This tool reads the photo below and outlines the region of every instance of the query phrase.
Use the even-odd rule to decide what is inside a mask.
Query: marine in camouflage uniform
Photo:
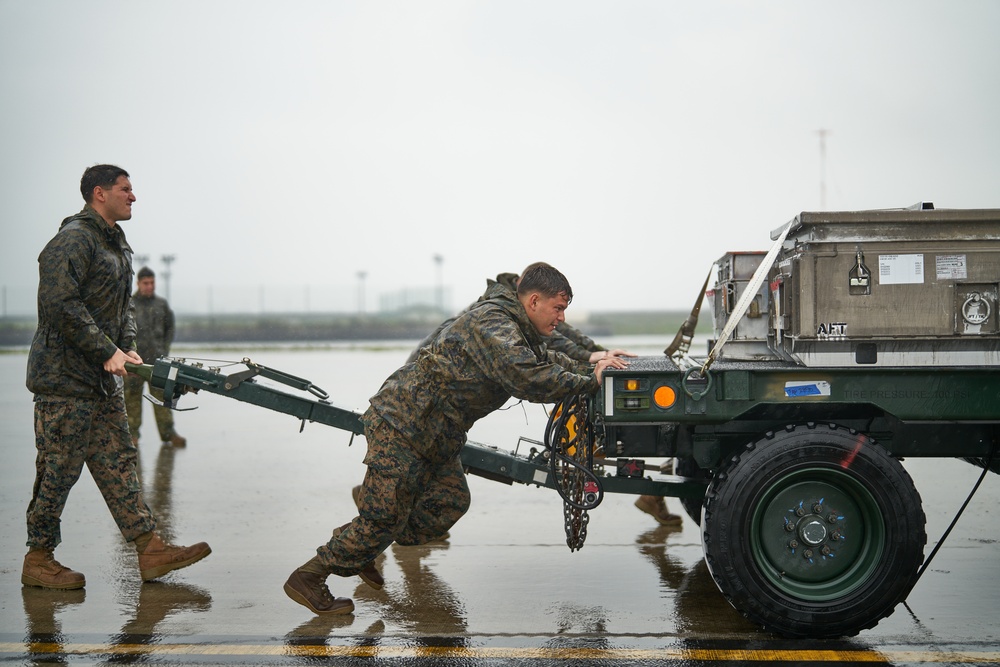
[[[133,196],[127,172],[108,164],[89,168],[81,181],[81,191],[87,204],[81,212],[64,220],[57,234],[39,255],[38,326],[30,347],[26,378],[27,388],[33,393],[36,448],[36,478],[26,515],[28,552],[22,572],[22,584],[64,589],[83,588],[85,577],[56,562],[51,554],[61,540],[60,519],[70,491],[86,464],[124,538],[137,544],[141,577],[146,580],[190,564],[211,553],[206,543],[181,548],[167,545],[154,533],[156,522],[141,493],[136,469],[138,452],[130,440],[122,388],[125,361],[142,361],[134,352],[136,332],[130,299],[132,251],[117,221],[130,219]]]
[[[155,276],[153,270],[143,266],[136,275],[139,287],[132,297],[137,333],[136,341],[138,354],[148,363],[168,354],[175,335],[175,317],[167,301],[155,293]],[[147,384],[146,379],[134,374],[129,374],[124,381],[126,410],[133,443],[138,443],[142,421],[143,401],[142,397]],[[175,432],[173,410],[154,403],[153,412],[161,442],[169,442],[175,446],[186,446],[186,440]],[[163,402],[162,390],[149,386],[151,397]]]
[[[374,558],[391,544],[418,545],[439,538],[469,509],[470,495],[459,455],[474,422],[503,406],[511,396],[532,402],[555,403],[567,396],[597,391],[604,367],[624,367],[625,361],[612,357],[599,362],[597,368],[546,348],[546,342],[573,295],[567,281],[556,269],[540,263],[525,273],[517,295],[503,284],[494,284],[479,302],[444,329],[418,356],[391,375],[372,399],[363,419],[368,447],[365,462],[368,468],[359,499],[359,517],[334,531],[334,536],[317,550],[317,556],[292,573],[284,587],[288,596],[317,613],[349,613],[354,605],[348,598],[333,598],[324,581],[329,574],[348,576],[359,574],[370,584]]]
[[[561,352],[576,360],[593,362],[609,356],[634,357],[633,353],[620,349],[608,350],[564,321],[559,323],[555,331],[544,340],[548,349]],[[446,328],[456,319],[485,299],[499,286],[507,289],[511,294],[515,294],[517,289],[518,273],[502,273],[497,275],[496,280],[487,279],[487,291],[479,300],[457,316],[444,321],[437,329],[424,339],[411,354],[408,361],[415,361],[422,348],[426,347]],[[660,524],[674,526],[681,524],[683,518],[670,512],[663,496],[645,494],[639,496],[634,503],[637,508],[650,515]],[[672,459],[668,459],[661,467],[661,472],[669,474],[673,471]],[[353,494],[359,493],[357,487]]]

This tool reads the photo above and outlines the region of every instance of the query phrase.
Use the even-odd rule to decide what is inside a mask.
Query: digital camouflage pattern
[[[555,403],[566,396],[597,391],[598,383],[592,366],[548,349],[514,294],[506,287],[496,283],[480,302],[445,328],[431,344],[421,349],[416,361],[407,363],[390,376],[372,399],[363,419],[368,447],[365,463],[368,467],[360,499],[359,516],[316,552],[325,566],[333,573],[345,576],[355,574],[394,541],[404,544],[420,544],[441,536],[469,509],[469,491],[459,457],[468,431],[477,420],[501,407],[511,396],[532,402]]]
[[[592,352],[605,350],[605,348],[597,343],[577,329],[562,321],[552,335],[544,338],[546,344],[549,349],[561,352],[578,361],[588,362]],[[421,348],[428,345],[449,325],[456,319],[470,310],[489,296],[496,285],[500,285],[506,288],[516,298],[517,281],[519,276],[515,273],[502,273],[497,275],[496,280],[487,279],[487,290],[478,300],[456,316],[445,320],[430,334],[422,340],[406,361],[410,362],[415,360]]]
[[[103,364],[119,348],[124,351],[135,350],[136,331],[130,296],[133,273],[131,263],[132,251],[120,226],[111,227],[89,205],[79,213],[64,220],[57,234],[45,247],[39,256],[38,323],[29,351],[26,382],[27,388],[35,395],[91,398],[99,396],[108,397],[121,390],[121,379],[103,370]]]
[[[148,297],[136,292],[132,296],[137,334],[136,341],[138,354],[147,363],[151,363],[160,357],[168,355],[175,333],[175,316],[165,299],[154,294]],[[130,374],[125,380],[125,400],[130,432],[138,436],[142,421],[143,393],[148,383],[141,377]],[[173,410],[154,404],[154,415],[161,441],[167,441],[175,434],[174,427]],[[151,396],[162,402],[162,391],[150,388]]]
[[[36,444],[36,475],[32,497],[27,512],[27,546],[54,549],[61,541],[60,518],[70,490],[79,478],[84,464],[86,464],[123,536],[129,541],[155,528],[155,521],[142,496],[136,471],[137,451],[129,436],[121,393],[109,399],[52,398],[46,399],[37,397],[34,403]]]
[[[456,456],[451,461],[436,465],[416,455],[405,438],[370,409],[365,415],[368,452],[365,461],[368,467],[359,498],[359,515],[329,542],[317,549],[318,557],[331,573],[341,576],[355,575],[395,541],[406,546],[423,544],[439,538],[467,512],[471,501],[469,489],[460,458]]]
[[[419,455],[433,462],[447,461],[458,454],[465,440],[465,434],[476,421],[501,407],[511,397],[539,403],[556,402],[566,396],[597,391],[598,384],[591,365],[547,349],[545,340],[532,325],[516,296],[504,286],[496,284],[476,306],[446,327],[430,345],[422,348],[415,362],[404,365],[386,380],[379,392],[371,400],[371,405],[390,425],[412,441],[412,447]]]
[[[130,433],[138,437],[142,423],[143,395],[148,386],[149,394],[162,404],[163,398],[162,390],[149,386],[145,379],[131,373],[125,378],[124,385],[125,405]],[[168,442],[176,433],[174,423],[173,410],[157,404],[153,404],[154,417],[161,442]],[[146,361],[146,357],[142,358]]]
[[[104,370],[103,365],[118,349],[134,351],[136,332],[130,297],[132,280],[131,249],[120,226],[110,226],[89,205],[79,213],[64,220],[55,236],[39,254],[38,326],[29,351],[26,384],[35,397],[36,478],[27,514],[28,547],[54,548],[61,540],[59,521],[68,495],[86,463],[124,537],[129,540],[154,528],[155,521],[141,494],[136,468],[137,452],[130,439],[120,378]]]

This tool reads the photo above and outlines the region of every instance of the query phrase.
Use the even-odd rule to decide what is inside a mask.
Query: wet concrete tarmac
[[[24,354],[0,354],[0,529],[0,661],[11,664],[82,664],[132,662],[163,664],[342,664],[404,661],[408,664],[717,664],[780,663],[1000,664],[1000,557],[997,553],[1000,481],[991,474],[908,601],[876,627],[853,638],[834,641],[786,641],[756,630],[730,607],[717,591],[703,563],[698,528],[688,519],[681,528],[663,528],[632,506],[633,497],[611,495],[591,514],[585,548],[572,554],[565,544],[561,500],[551,491],[470,478],[474,504],[445,543],[422,547],[391,547],[379,561],[387,586],[377,592],[356,579],[329,579],[333,594],[354,598],[354,615],[318,618],[283,595],[282,583],[354,510],[349,491],[363,477],[364,440],[322,425],[308,424],[301,434],[296,419],[214,395],[185,396],[181,406],[199,409],[176,414],[178,429],[190,442],[184,450],[159,445],[148,405],[140,444],[143,488],[165,536],[181,544],[206,539],[214,550],[207,560],[151,583],[140,583],[134,551],[123,542],[88,472],[70,494],[57,559],[87,575],[86,591],[60,592],[21,587],[19,574],[24,551],[24,512],[31,493],[34,455],[30,396],[23,387]],[[298,350],[184,351],[185,356],[238,359],[242,356],[311,380],[328,391],[334,404],[359,410],[410,350],[404,346]],[[910,460],[905,463],[922,495],[928,519],[929,552],[975,482],[979,470],[956,460]],[[482,421],[470,437],[513,450],[519,435],[540,439],[546,418],[540,406],[518,405]]]

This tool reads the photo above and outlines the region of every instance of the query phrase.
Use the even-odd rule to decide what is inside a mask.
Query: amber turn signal
[[[669,408],[676,402],[676,393],[674,389],[668,386],[659,386],[654,393],[654,401],[657,406],[661,408]]]

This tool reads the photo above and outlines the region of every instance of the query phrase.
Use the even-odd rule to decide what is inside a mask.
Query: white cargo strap
[[[755,272],[737,303],[722,332],[701,368],[701,375],[704,376],[737,325],[744,315],[766,277],[788,233],[796,219],[792,218],[782,229],[778,237]]]

